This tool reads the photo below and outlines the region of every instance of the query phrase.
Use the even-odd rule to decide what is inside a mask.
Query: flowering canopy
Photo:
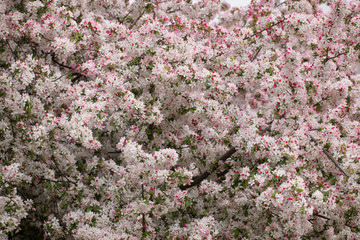
[[[334,0],[255,0],[247,8],[231,8],[219,0],[204,0],[194,3],[190,0],[138,0],[132,3],[127,0],[5,0],[0,2],[0,159],[0,239],[291,239],[360,239],[360,123],[360,77],[355,73],[360,56],[360,5],[358,1]],[[331,7],[328,13],[322,12],[321,2]]]

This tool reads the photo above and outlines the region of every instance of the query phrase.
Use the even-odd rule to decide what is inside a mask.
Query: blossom
[[[359,121],[360,93],[358,67],[360,24],[358,3],[342,0],[331,3],[329,12],[325,13],[317,1],[270,1],[254,0],[248,7],[232,8],[220,0],[184,1],[47,1],[15,1],[1,1],[0,48],[0,238],[26,238],[31,230],[34,238],[59,239],[294,239],[331,239],[360,238],[356,226],[359,222],[359,144],[360,125]]]

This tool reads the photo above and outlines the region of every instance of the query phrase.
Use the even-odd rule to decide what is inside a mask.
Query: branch
[[[136,24],[140,18],[144,15],[145,11],[145,10],[141,13],[140,14],[136,20],[134,22],[129,28],[131,30]]]
[[[335,165],[346,177],[350,178],[350,177],[341,167],[338,163],[328,151],[324,148],[322,148],[323,153],[332,161]],[[317,144],[316,145],[320,144],[318,142],[313,136],[309,135],[312,141],[313,141]]]
[[[53,61],[60,66],[66,68],[73,70],[73,68],[69,66],[65,65],[64,64],[59,62],[55,59],[54,55],[52,55],[52,61]]]
[[[106,153],[111,154],[116,154],[124,152],[122,151],[118,150],[120,151],[109,151]]]
[[[16,61],[18,58],[16,54],[11,47],[11,46],[8,40],[6,40],[7,45],[8,45],[10,50],[13,55],[13,56],[15,59]]]
[[[69,182],[77,186],[77,183],[76,182],[69,179],[67,175],[68,174],[66,174],[63,172],[61,170],[57,162],[55,161],[57,160],[53,160],[54,163],[56,168],[61,176],[63,177]]]
[[[275,5],[275,9],[276,8],[286,3],[286,1],[282,2],[277,5]]]
[[[328,220],[330,220],[330,218],[320,214],[316,213],[314,213],[313,216],[314,216]]]
[[[202,175],[195,176],[192,180],[191,184],[187,185],[181,185],[178,187],[182,190],[185,190],[194,186],[200,185],[199,184],[213,173],[219,167],[218,164],[219,161],[225,161],[230,157],[237,151],[235,147],[233,147],[224,154],[219,159],[214,165],[211,169],[214,169],[212,170],[208,170],[201,174]]]
[[[255,54],[250,60],[252,62],[256,59],[258,55],[262,48],[262,45],[257,51]]]
[[[85,75],[83,75],[79,73],[72,73],[77,76],[76,77],[72,79],[71,80],[72,83],[74,83],[79,79],[84,76]]]
[[[198,185],[204,180],[211,174],[210,171],[205,171],[204,173],[198,176],[195,176],[192,181],[191,184],[187,185],[182,185],[178,187],[182,190],[185,190],[194,186]]]
[[[62,180],[57,180],[49,179],[42,177],[39,178],[37,178],[37,180],[42,181],[48,181],[56,183],[70,183],[75,185],[77,184],[72,181]]]
[[[340,56],[345,54],[347,52],[342,52],[344,53],[340,53],[332,57],[328,57],[324,60],[324,64],[325,63],[330,60],[333,59],[334,59]]]
[[[142,237],[145,237],[146,229],[146,222],[145,215],[146,214],[142,213]],[[142,194],[141,192],[142,196],[142,199],[144,199],[144,186],[142,183]]]
[[[121,21],[119,18],[116,18],[119,22],[120,23],[122,24],[125,20],[134,10],[132,10],[128,12],[122,19]]]
[[[217,177],[220,178],[224,176],[230,171],[232,167],[229,165],[227,165],[225,169],[226,170],[224,170],[221,172],[217,173]]]
[[[271,131],[272,125],[272,123],[275,121],[273,120],[270,121],[265,124],[269,125],[264,129],[263,128],[263,132],[270,131]]]
[[[314,216],[328,220],[330,220],[332,219],[328,217],[317,213],[314,213],[313,216]],[[346,225],[345,226],[352,228],[358,231],[360,230],[358,227],[349,225],[352,224],[348,222],[344,224]]]
[[[55,59],[54,54],[52,54],[52,61],[54,62],[60,66],[64,68],[71,69],[70,73],[75,70],[75,69],[71,67],[59,62]],[[71,73],[76,76],[72,79],[71,80],[72,83],[74,83],[79,79],[84,76],[85,78],[86,76],[80,73],[76,72],[73,72],[75,73]],[[53,81],[55,81],[59,79],[59,78],[55,80]]]
[[[341,168],[341,167],[331,155],[324,147],[323,149],[322,149],[325,154],[336,166],[343,174],[349,178],[351,177]]]
[[[283,19],[276,23],[272,24],[269,26],[261,30],[256,32],[251,35],[244,38],[244,40],[246,40],[263,32],[267,30],[267,29],[280,24],[284,22],[286,19],[285,17],[284,19]]]
[[[323,129],[319,128],[312,128],[314,129],[309,129],[309,131],[321,131]]]

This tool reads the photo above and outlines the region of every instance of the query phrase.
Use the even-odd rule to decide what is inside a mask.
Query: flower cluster
[[[359,239],[360,183],[360,76],[358,72],[360,49],[360,6],[358,2],[344,0],[302,1],[254,0],[248,7],[232,8],[222,0],[173,0],[61,1],[3,0],[0,5],[0,238],[5,239],[303,239]],[[329,12],[322,11],[321,3],[329,6]]]

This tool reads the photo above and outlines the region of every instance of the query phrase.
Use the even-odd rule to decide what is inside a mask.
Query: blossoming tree
[[[360,123],[360,77],[356,73],[360,52],[360,5],[358,1],[332,0],[255,0],[247,8],[232,8],[218,0],[138,0],[131,3],[127,0],[5,0],[0,2],[0,159],[0,239],[332,239],[360,239],[360,233]],[[322,11],[320,4],[330,5],[328,14]]]

